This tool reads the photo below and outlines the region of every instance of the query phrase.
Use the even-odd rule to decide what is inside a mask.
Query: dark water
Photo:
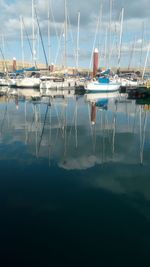
[[[0,102],[0,230],[0,266],[112,266],[150,266],[150,140],[150,117],[149,106],[136,104],[136,100],[131,101],[120,95],[110,98],[93,94],[81,96],[75,95],[50,99],[44,97],[38,101],[1,97]]]

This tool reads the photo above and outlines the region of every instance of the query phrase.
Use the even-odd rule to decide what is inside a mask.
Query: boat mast
[[[141,70],[142,55],[143,49],[143,44],[144,30],[144,20],[142,23],[142,40],[141,45],[140,58],[140,66],[139,66]]]
[[[46,53],[43,40],[41,31],[38,18],[36,10],[36,7],[34,11],[35,13],[36,19],[39,32],[39,34],[41,42],[44,55],[46,63],[46,68],[48,68],[48,62]]]
[[[120,65],[121,53],[122,39],[123,25],[124,12],[124,8],[122,8],[121,13],[121,20],[120,31],[119,46],[118,61],[118,68],[117,68],[119,72],[120,69]]]
[[[27,38],[30,50],[32,58],[33,58],[33,52],[32,47],[29,36],[27,32],[23,18],[22,16],[22,24]]]
[[[104,64],[106,67],[107,63],[107,46],[108,32],[108,26],[106,26],[105,36],[105,40],[104,53]]]
[[[98,45],[98,50],[101,51],[101,30],[102,26],[101,28],[102,23],[102,19],[103,5],[103,0],[101,0],[100,10],[100,14],[99,25],[99,32]]]
[[[23,23],[22,16],[20,16],[20,20],[21,32],[21,46],[22,60],[22,68],[24,68],[24,49],[23,36]]]
[[[50,3],[51,5],[50,0],[48,0],[48,62],[50,66],[51,58],[50,60],[51,54],[50,51],[51,53],[50,48]]]
[[[144,67],[142,77],[143,80],[144,76],[146,68],[148,58],[150,49],[150,41],[149,43],[146,56]]]
[[[8,75],[8,69],[6,61],[2,50],[0,46],[0,52],[2,56],[3,61],[4,71],[7,72]]]
[[[77,48],[76,61],[76,67],[78,70],[79,64],[79,32],[80,18],[80,12],[78,12],[78,18],[77,31]]]
[[[130,56],[128,68],[128,71],[130,69],[133,56],[135,49],[136,43],[136,39],[135,37],[134,43],[132,45]]]
[[[2,46],[4,57],[5,55],[5,44],[4,35],[2,33]]]
[[[94,39],[92,50],[90,61],[89,68],[90,70],[92,63],[93,53],[94,51],[97,38],[97,36],[100,24],[101,20],[102,10],[102,3],[101,3],[98,17],[96,28]]]
[[[0,52],[2,56],[3,62],[3,68],[4,72],[8,72],[8,69],[5,58],[5,47],[4,40],[4,36],[2,33],[2,49],[0,46]]]
[[[67,64],[67,0],[64,0],[64,15],[65,19],[64,26],[64,68],[66,68]]]
[[[109,5],[110,3],[110,7],[108,8],[110,8],[109,17],[109,42],[108,47],[109,45],[108,54],[109,52],[108,57],[107,68],[111,67],[110,66],[110,57],[111,43],[111,27],[112,13],[112,0],[110,0]]]
[[[34,65],[36,65],[35,54],[36,56],[35,45],[35,7],[34,0],[32,0],[32,61]]]

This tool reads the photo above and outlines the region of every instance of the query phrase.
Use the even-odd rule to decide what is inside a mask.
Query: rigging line
[[[57,60],[59,53],[60,48],[63,35],[63,28],[65,27],[62,27],[62,28],[59,39],[58,40],[58,46],[56,54],[54,63],[56,64],[57,62]]]
[[[75,42],[75,39],[73,35],[73,32],[71,28],[71,24],[69,14],[68,17],[68,25],[69,25],[68,29],[70,29],[70,33],[72,44],[76,43]],[[74,45],[73,46],[73,53],[75,60],[76,58],[76,53]]]
[[[145,72],[148,59],[150,50],[150,42],[149,42],[146,56],[144,67],[142,75],[142,80],[144,77]]]
[[[128,66],[128,71],[130,69],[132,60],[133,58],[133,56],[136,44],[136,39],[135,37],[133,44],[132,42],[132,46],[130,54],[130,58]]]
[[[120,30],[119,43],[118,60],[117,58],[118,63],[117,61],[118,65],[118,71],[120,68],[121,54],[122,45],[122,41],[123,27],[124,12],[124,8],[122,8],[120,16],[121,16],[120,20],[121,18],[120,24],[121,22],[120,26]]]
[[[24,20],[22,17],[22,21],[25,32],[28,42],[31,54],[32,58],[33,56],[33,52],[30,40],[25,26]],[[35,64],[35,65],[37,69],[36,61]]]
[[[144,31],[144,20],[142,23],[142,40],[141,45],[140,58],[139,62],[140,60],[140,67],[141,69],[142,56],[143,49],[143,45]]]
[[[50,9],[52,17],[54,23],[57,23],[55,21],[54,14],[52,9],[52,5],[50,5]],[[55,26],[55,31],[57,39],[58,43],[59,42],[59,38],[57,28]]]
[[[92,50],[90,61],[89,68],[90,70],[92,63],[92,59],[95,45],[97,37],[97,35],[100,23],[100,16],[98,16],[98,18],[96,28],[94,39]],[[101,13],[101,8],[100,11]]]
[[[35,14],[36,18],[39,31],[39,33],[42,45],[44,55],[46,63],[46,67],[48,68],[48,62],[46,53],[44,45],[41,31],[38,18],[36,10],[36,9],[34,6]]]
[[[98,36],[99,34],[98,39],[98,50],[101,51],[100,45],[101,46],[102,37],[100,33],[101,33],[102,25],[102,20],[103,6],[103,0],[101,0],[100,13],[99,25]]]
[[[7,63],[6,63],[4,55],[2,50],[0,46],[0,51],[5,65],[5,67],[8,73],[8,70]]]

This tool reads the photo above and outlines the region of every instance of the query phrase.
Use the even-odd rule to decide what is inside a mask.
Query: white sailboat
[[[86,84],[84,88],[86,88],[84,89],[88,91],[103,92],[112,92],[117,91],[119,90],[121,85],[120,83],[115,81],[116,80],[110,81],[110,79],[109,78],[103,77],[99,77],[98,80],[94,81],[91,81],[87,83]]]
[[[25,77],[21,78],[15,79],[14,83],[9,85],[11,89],[12,88],[30,88],[39,89],[40,87],[40,78],[32,77]]]

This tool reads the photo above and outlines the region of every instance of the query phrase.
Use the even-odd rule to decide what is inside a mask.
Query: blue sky
[[[146,54],[150,40],[150,17],[149,13],[150,7],[150,0],[102,0],[66,0],[67,10],[67,41],[64,40],[64,0],[34,0],[37,16],[34,21],[34,43],[33,40],[32,5],[32,0],[0,0],[0,8],[1,12],[0,21],[0,47],[2,52],[0,55],[1,58],[10,59],[14,57],[18,60],[32,61],[32,54],[30,50],[30,45],[33,50],[33,42],[35,49],[35,58],[37,63],[46,63],[44,52],[50,65],[52,62],[59,65],[64,63],[64,51],[66,46],[67,61],[67,65],[72,66],[76,66],[76,56],[78,51],[79,60],[78,65],[86,68],[91,67],[91,57],[93,48],[98,47],[100,56],[99,67],[112,66],[117,66],[119,49],[121,10],[123,6],[124,10],[123,27],[120,66],[130,67],[144,65]],[[50,40],[48,45],[48,9],[49,11]],[[22,30],[23,34],[21,39],[21,16],[23,20]],[[79,41],[77,46],[77,34],[79,34]],[[79,20],[79,33],[77,29]],[[42,38],[40,38],[39,32],[40,30]],[[37,19],[40,27],[40,29],[37,24]],[[80,21],[78,15],[80,11]],[[44,46],[44,51],[42,45],[42,41]]]

